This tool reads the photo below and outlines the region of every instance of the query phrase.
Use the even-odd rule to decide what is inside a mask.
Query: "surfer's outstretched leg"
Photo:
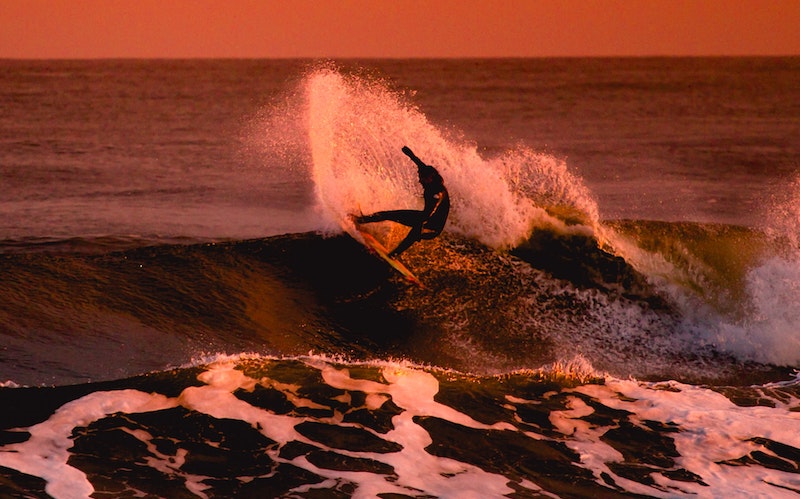
[[[383,211],[368,215],[359,216],[355,218],[356,223],[360,224],[384,221],[392,221],[410,227],[421,226],[423,219],[423,214],[421,211],[411,210],[391,210],[389,211]]]

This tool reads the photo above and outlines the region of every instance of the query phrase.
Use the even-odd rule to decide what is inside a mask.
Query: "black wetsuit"
[[[449,195],[438,172],[434,167],[425,164],[406,147],[402,150],[417,164],[420,181],[423,187],[424,207],[422,211],[416,210],[397,210],[383,211],[357,218],[357,223],[365,223],[383,221],[393,221],[411,227],[409,233],[390,254],[390,256],[397,256],[419,240],[435,238],[441,233],[446,223],[450,208]]]

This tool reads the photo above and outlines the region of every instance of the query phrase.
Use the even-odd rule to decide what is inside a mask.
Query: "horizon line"
[[[287,61],[332,60],[479,60],[573,59],[690,59],[781,58],[795,58],[800,57],[800,53],[794,54],[679,54],[667,55],[663,54],[591,55],[547,55],[525,56],[377,56],[190,56],[79,56],[69,57],[57,56],[53,57],[45,56],[10,56],[0,55],[0,60],[7,61],[105,61],[182,60],[282,60]]]

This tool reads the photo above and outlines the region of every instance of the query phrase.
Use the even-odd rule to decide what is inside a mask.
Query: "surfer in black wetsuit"
[[[449,195],[444,185],[442,177],[435,168],[422,162],[408,147],[404,146],[402,150],[418,167],[419,181],[423,188],[424,210],[394,210],[377,212],[373,214],[355,217],[355,221],[360,224],[383,221],[392,221],[411,227],[408,234],[388,256],[396,257],[416,242],[423,239],[433,239],[441,233],[445,225],[450,209]]]

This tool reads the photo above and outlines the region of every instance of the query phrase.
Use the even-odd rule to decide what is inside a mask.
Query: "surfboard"
[[[389,256],[389,252],[382,243],[370,234],[356,227],[359,233],[362,237],[365,244],[370,250],[388,263],[409,281],[424,289],[425,287],[422,282],[402,263],[398,260]]]

